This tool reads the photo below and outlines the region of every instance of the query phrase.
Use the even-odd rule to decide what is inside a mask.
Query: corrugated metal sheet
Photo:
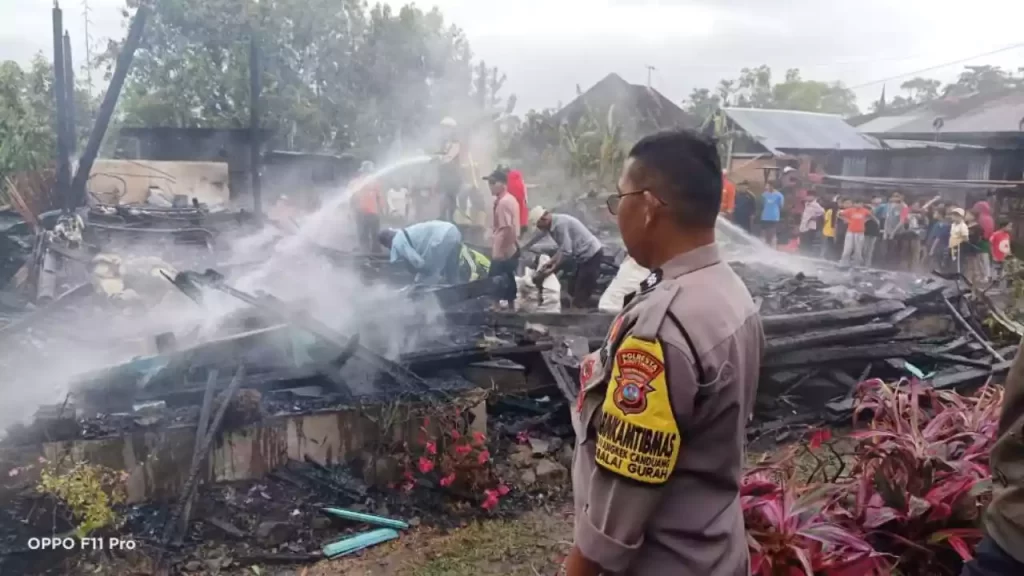
[[[771,151],[794,150],[876,150],[881,148],[877,140],[860,132],[837,115],[784,110],[727,108],[723,110],[730,119],[755,140]]]
[[[972,150],[985,150],[984,146],[927,140],[916,140],[896,139],[882,138],[883,147],[895,150],[918,149],[928,149],[951,150],[967,149]]]
[[[988,180],[990,175],[991,155],[985,154],[986,155],[971,157],[969,160],[966,180]]]
[[[898,115],[877,117],[857,127],[859,131],[866,134],[930,134],[935,132],[934,124],[937,118],[943,119],[939,133],[960,133],[1019,132],[1024,121],[1024,89],[999,96],[978,95],[958,100],[945,100],[933,102]]]
[[[842,176],[866,176],[866,157],[859,155],[855,156],[849,156],[844,158],[843,161]]]

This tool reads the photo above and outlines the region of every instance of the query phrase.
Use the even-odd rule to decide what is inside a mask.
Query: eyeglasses
[[[617,215],[618,210],[621,199],[627,196],[641,194],[648,190],[639,190],[637,191],[623,193],[619,192],[609,196],[606,200],[606,204],[610,214]]]

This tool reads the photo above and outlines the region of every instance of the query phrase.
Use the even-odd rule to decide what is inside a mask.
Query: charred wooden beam
[[[96,120],[80,159],[70,189],[72,207],[85,203],[87,181],[113,114],[126,77],[131,66],[135,51],[141,42],[150,8],[147,2],[141,2],[134,16],[126,38],[118,55],[110,82],[98,111]]]
[[[938,301],[946,287],[945,283],[937,282],[918,294],[912,295],[904,300],[905,304],[909,306],[916,306],[931,301]]]
[[[340,334],[328,326],[304,313],[295,312],[282,303],[273,298],[258,298],[227,285],[223,280],[223,276],[211,269],[202,274],[187,271],[179,273],[172,282],[192,297],[201,297],[196,286],[203,286],[223,292],[256,308],[268,315],[303,329],[317,336],[336,347],[339,353],[347,348],[350,338]],[[393,378],[399,385],[410,389],[429,390],[430,388],[425,381],[406,367],[370,350],[361,344],[357,344],[354,355],[375,369]]]
[[[905,357],[913,353],[915,348],[911,344],[886,342],[856,346],[838,346],[808,349],[794,350],[771,356],[766,356],[764,367],[770,369],[807,367],[848,362],[867,362],[897,357]]]
[[[400,362],[415,372],[423,372],[440,370],[448,368],[461,368],[471,363],[498,358],[506,358],[510,360],[517,361],[551,350],[553,346],[552,342],[541,343],[522,346],[518,345],[495,347],[482,346],[478,345],[454,347],[440,350],[424,351],[404,354],[400,356]]]
[[[566,399],[571,405],[575,405],[577,400],[578,388],[575,384],[573,379],[564,365],[558,363],[553,360],[550,352],[544,352],[542,355],[546,367],[554,379],[559,390]]]
[[[894,300],[885,300],[872,304],[835,310],[767,316],[762,318],[762,324],[766,334],[779,334],[787,332],[842,325],[862,321],[881,316],[889,315],[904,310],[905,306],[902,302]]]
[[[1001,362],[1005,362],[1006,359],[994,349],[987,339],[981,336],[959,312],[954,305],[950,302],[948,298],[943,298],[944,303],[956,321],[979,343],[993,356]]]
[[[67,119],[67,94],[63,37],[62,10],[56,2],[52,10],[53,40],[53,57],[54,79],[53,90],[55,102],[56,118],[56,141],[57,145],[56,156],[57,171],[56,178],[56,187],[64,209],[69,210],[73,207],[70,201],[71,179]]]
[[[890,323],[875,323],[832,330],[825,330],[769,339],[766,344],[765,354],[774,354],[809,348],[815,346],[845,343],[850,345],[874,338],[892,336],[900,330]]]
[[[903,309],[891,315],[886,321],[894,325],[899,323],[918,312],[918,308],[912,306],[908,306]]]
[[[63,47],[64,59],[63,63],[64,73],[65,102],[66,112],[65,128],[67,132],[67,143],[69,155],[75,154],[77,146],[77,132],[75,110],[75,81],[74,77],[72,53],[69,33],[65,31],[63,38]]]
[[[933,388],[941,390],[950,389],[958,390],[976,387],[984,384],[989,378],[1005,374],[1009,371],[1012,361],[1005,361],[997,364],[993,364],[990,369],[971,369],[938,375],[932,379],[931,384]]]

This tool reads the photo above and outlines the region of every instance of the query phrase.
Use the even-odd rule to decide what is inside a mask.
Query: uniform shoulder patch
[[[602,407],[602,413],[597,433],[596,460],[598,465],[611,472],[646,484],[663,484],[667,482],[677,462],[681,438],[669,397],[663,350],[660,341],[650,342],[631,336],[626,337],[616,351],[611,376]]]

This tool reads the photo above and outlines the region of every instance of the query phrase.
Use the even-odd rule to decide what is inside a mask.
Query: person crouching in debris
[[[631,576],[736,576],[748,574],[749,559],[739,493],[744,457],[745,426],[754,403],[764,339],[759,313],[746,287],[723,259],[715,240],[715,225],[720,206],[721,183],[720,162],[715,142],[690,131],[665,131],[643,138],[630,150],[618,183],[618,192],[608,199],[608,209],[616,218],[626,249],[639,265],[652,270],[612,324],[600,350],[584,357],[579,371],[583,388],[571,415],[577,439],[572,472],[575,510],[574,543],[565,563],[568,576],[627,574]]]
[[[1020,434],[1024,427],[1024,341],[1013,361],[1004,385],[1004,394],[996,441],[990,453],[989,462],[992,473],[992,499],[983,517],[984,537],[974,550],[974,558],[964,565],[961,576],[1016,576],[1024,574],[1024,437]]]
[[[415,224],[399,230],[391,229],[382,230],[379,234],[379,242],[389,249],[391,263],[404,262],[415,272],[414,282],[418,284],[436,284],[442,282],[453,284],[457,282],[462,238],[461,233],[455,225],[449,222],[435,220]]]
[[[495,308],[500,308],[501,302],[505,301],[509,310],[514,310],[517,293],[515,278],[520,256],[518,238],[520,226],[519,203],[508,191],[508,173],[500,167],[485,178],[494,197],[492,229],[492,250],[490,268],[490,277],[504,277],[503,285],[496,298]]]
[[[371,161],[364,161],[361,165],[357,179],[350,185],[353,190],[352,197],[353,211],[355,215],[357,233],[360,246],[364,251],[371,253],[377,252],[377,238],[379,234],[381,225],[381,214],[387,211],[386,202],[380,185],[372,176],[374,165]]]
[[[549,235],[555,242],[558,248],[554,256],[537,271],[532,281],[539,286],[549,276],[561,270],[575,270],[574,274],[568,275],[567,286],[570,299],[570,307],[574,309],[593,309],[595,305],[593,297],[600,274],[603,257],[603,244],[579,219],[567,214],[554,214],[539,206],[531,210],[529,221],[532,226],[536,226],[541,235]]]

